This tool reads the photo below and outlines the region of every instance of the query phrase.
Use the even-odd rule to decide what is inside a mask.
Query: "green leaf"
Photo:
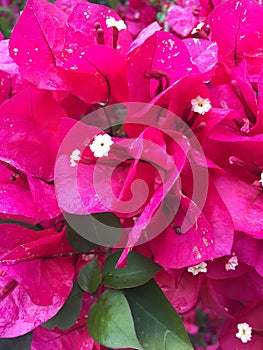
[[[11,34],[12,28],[11,24],[9,19],[0,15],[0,33],[1,31],[5,38],[5,39],[9,38]]]
[[[57,327],[62,330],[65,330],[70,328],[75,324],[78,317],[80,313],[82,305],[82,291],[79,287],[77,283],[74,282],[74,284],[70,294],[69,295],[64,305],[54,317],[42,324],[42,326],[48,329],[52,329],[55,327]]]
[[[12,224],[25,227],[32,230],[36,231],[40,231],[44,229],[39,225],[34,226],[30,224],[17,220],[9,219],[0,219],[0,224]]]
[[[78,281],[79,285],[82,289],[83,290],[92,293],[94,293],[97,289],[102,280],[102,276],[99,264],[98,263],[97,258],[95,258],[84,266],[80,271],[78,277]]]
[[[33,332],[31,332],[24,334],[24,335],[13,338],[1,338],[0,343],[1,349],[6,350],[28,350],[32,349],[31,343],[32,345]]]
[[[87,240],[83,237],[76,233],[68,224],[66,232],[66,237],[70,245],[76,252],[81,253],[86,253],[97,247],[95,244]]]
[[[112,9],[116,9],[117,8],[118,0],[109,0],[109,4]]]
[[[143,286],[131,289],[126,289],[124,293],[129,303],[133,317],[137,336],[144,350],[193,350],[193,349],[180,317],[165,296],[154,280],[152,280]]]
[[[148,282],[161,268],[158,264],[154,263],[153,261],[142,255],[136,252],[131,251],[128,255],[127,263],[127,267],[123,268],[115,268],[117,262],[122,252],[123,251],[117,251],[106,258],[103,268],[103,275],[104,285],[117,289],[127,288],[131,288],[142,285]]]
[[[0,13],[4,13],[10,16],[11,18],[16,19],[16,17],[12,10],[9,8],[4,7],[0,7]]]
[[[166,14],[163,12],[158,12],[157,15],[157,21],[160,23],[164,22],[166,18]]]
[[[142,349],[142,348],[136,336],[132,317],[128,302],[121,291],[113,290],[106,290],[95,304],[90,309],[88,317],[87,329],[92,338],[99,343],[107,347],[120,349],[123,348],[127,348]]]
[[[75,215],[64,212],[62,212],[67,222],[75,226],[71,225],[75,231],[75,232],[79,233],[82,237],[88,241],[95,242],[97,245],[112,246],[119,240],[122,233],[121,225],[120,220],[115,214],[109,212],[101,213],[95,213],[91,215]]]

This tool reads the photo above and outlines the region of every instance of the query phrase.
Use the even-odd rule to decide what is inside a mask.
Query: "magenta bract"
[[[225,1],[214,9],[208,18],[209,25],[211,26],[212,40],[217,41],[219,52],[219,62],[223,64],[230,73],[234,66],[240,64],[243,58],[247,59],[249,73],[252,74],[259,73],[262,65],[262,54],[260,48],[262,46],[263,34],[263,25],[262,21],[263,9],[261,5],[255,1],[244,1],[228,0],[230,1]]]
[[[44,0],[29,0],[14,30],[10,39],[10,55],[18,65],[20,72],[24,78],[33,83],[40,88],[44,89],[61,90],[66,90],[67,88],[61,77],[59,75],[55,63],[55,57],[63,50],[63,40],[60,39],[64,37],[66,19],[66,15],[54,5]]]
[[[26,228],[10,224],[5,224],[1,226],[4,233],[1,243],[1,253],[0,262],[2,274],[1,281],[1,305],[3,312],[0,332],[2,337],[14,337],[21,335],[30,331],[56,314],[58,310],[62,307],[72,287],[72,282],[74,271],[72,261],[72,257],[60,257],[60,255],[66,254],[71,251],[65,239],[64,234],[60,234],[53,230],[49,230],[38,232],[30,230]]]
[[[179,6],[175,5],[173,5],[168,9],[166,20],[171,29],[183,37],[185,37],[189,34],[190,34],[192,30],[197,23],[197,19],[193,14],[191,9],[189,8],[183,8]]]
[[[157,27],[157,31],[149,36],[145,31],[142,35],[142,41],[139,36],[136,40],[137,45],[130,50],[128,55],[129,73],[130,88],[132,101],[147,102],[163,91],[165,89],[178,80],[197,71],[196,67],[191,62],[189,53],[182,41],[170,33],[159,31]]]

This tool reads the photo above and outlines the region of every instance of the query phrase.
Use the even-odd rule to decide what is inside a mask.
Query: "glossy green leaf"
[[[78,277],[78,281],[79,285],[82,289],[83,290],[92,293],[94,293],[98,287],[102,279],[102,276],[99,264],[98,263],[97,258],[95,258],[84,266],[80,271]]]
[[[11,18],[16,19],[16,17],[12,10],[9,8],[1,6],[0,9],[0,14],[3,13],[4,13],[10,16]]]
[[[70,245],[76,252],[81,253],[86,253],[93,249],[97,247],[97,245],[87,240],[83,237],[81,236],[77,233],[68,225],[67,227],[66,234],[67,239]]]
[[[75,323],[80,313],[82,305],[82,291],[79,287],[77,283],[74,283],[73,287],[64,305],[63,306],[55,316],[46,322],[42,324],[42,326],[48,329],[52,329],[56,327],[57,327],[62,330],[65,330],[71,328]]]
[[[109,4],[111,8],[116,9],[117,8],[118,0],[109,0]]]
[[[96,213],[89,215],[75,215],[64,212],[63,214],[67,222],[74,224],[73,228],[75,233],[77,232],[81,237],[89,242],[94,242],[98,245],[108,246],[112,246],[119,240],[122,233],[121,225],[120,220],[115,214],[109,212],[101,213]]]
[[[4,35],[5,39],[9,38],[11,33],[11,27],[12,27],[9,19],[3,16],[1,18],[1,13],[0,15],[0,32]]]
[[[94,340],[103,345],[112,348],[119,348],[117,349],[125,348],[142,349],[135,332],[133,321],[129,305],[125,297],[121,291],[113,290],[108,289],[104,292],[100,298],[91,308],[89,312],[87,325],[88,331]]]
[[[133,316],[136,333],[139,340],[144,350],[193,350],[193,349],[180,317],[165,296],[154,280],[152,280],[145,285],[131,289],[126,289],[124,293],[129,303]]]
[[[148,282],[161,268],[158,264],[154,263],[154,262],[143,255],[133,251],[129,252],[127,262],[127,267],[123,268],[115,268],[117,262],[121,254],[121,251],[117,251],[106,258],[103,268],[103,280],[105,285],[116,289],[131,288],[142,285]]]

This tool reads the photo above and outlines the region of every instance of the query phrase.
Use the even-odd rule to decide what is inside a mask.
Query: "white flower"
[[[200,96],[195,97],[197,98],[191,100],[192,107],[192,111],[196,112],[203,115],[207,112],[212,108],[210,101],[208,98],[205,98],[205,99]]]
[[[78,165],[77,164],[80,159],[80,154],[81,154],[80,150],[76,149],[71,153],[70,158],[70,166],[74,167]]]
[[[191,33],[191,34],[195,34],[200,32],[202,28],[205,24],[205,22],[200,22],[200,24],[199,22],[195,28],[193,28],[193,29]]]
[[[110,151],[110,146],[114,143],[111,138],[108,134],[104,134],[102,135],[98,135],[94,137],[94,141],[93,142],[90,146],[91,151],[93,152],[95,157],[101,157],[108,156],[108,152]]]
[[[196,275],[200,273],[200,272],[205,273],[207,272],[207,264],[205,262],[201,262],[200,264],[194,266],[188,267],[187,271],[193,274],[194,275]]]
[[[252,335],[252,328],[245,322],[246,323],[241,323],[237,325],[238,331],[236,334],[236,337],[240,339],[242,342],[243,343],[248,343],[246,342],[251,341]]]
[[[119,30],[117,31],[125,30],[127,27],[123,20],[115,20],[115,18],[111,17],[106,19],[106,24],[107,28],[114,27],[115,27]]]
[[[231,258],[230,257],[228,261],[225,265],[225,269],[228,271],[231,270],[235,270],[238,265],[238,261],[237,256],[233,255]]]
[[[261,174],[261,179],[259,181],[263,187],[263,171]]]

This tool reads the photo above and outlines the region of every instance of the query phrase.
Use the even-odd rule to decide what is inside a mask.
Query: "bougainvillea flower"
[[[106,348],[100,345],[93,340],[87,331],[86,322],[87,324],[87,317],[89,310],[92,305],[96,300],[96,297],[92,297],[87,293],[83,293],[82,308],[79,316],[74,326],[66,330],[61,330],[57,327],[51,329],[47,329],[40,326],[34,330],[33,335],[32,350],[52,350],[55,348],[56,350],[73,349],[79,350],[83,349],[90,350],[106,350]]]
[[[10,93],[11,89],[11,84],[9,75],[6,72],[0,71],[0,79],[1,83],[0,92],[0,104],[8,98],[9,98]]]
[[[188,75],[198,71],[191,61],[189,53],[182,41],[170,33],[161,31],[157,28],[153,30],[145,28],[136,39],[136,45],[134,42],[128,54],[129,74],[131,97],[132,101],[147,102],[167,88],[176,81]],[[152,24],[150,28],[154,28]]]
[[[235,319],[227,321],[224,325],[219,340],[220,347],[223,350],[228,350],[230,346],[232,349],[249,350],[258,350],[262,349],[263,343],[263,339],[262,335],[263,329],[262,316],[263,306],[262,302],[258,303],[255,302],[248,306],[243,310],[239,314]]]
[[[218,54],[219,62],[225,66],[228,72],[231,72],[235,65],[239,65],[244,57],[247,61],[249,74],[259,73],[262,65],[262,54],[261,50],[263,37],[263,27],[262,20],[263,10],[261,5],[255,1],[241,2],[234,0],[225,1],[214,9],[210,15],[208,20],[211,28],[212,40],[217,42],[218,46]]]
[[[228,174],[221,177],[216,181],[216,185],[221,196],[228,208],[234,223],[235,229],[241,231],[245,232],[249,235],[256,238],[262,238],[262,229],[263,225],[261,213],[262,203],[263,200],[262,189],[258,188],[252,184],[248,184],[247,182],[241,180],[235,176]]]
[[[218,177],[215,182],[219,193],[226,205],[231,215],[236,230],[245,232],[253,237],[262,238],[262,223],[260,214],[262,203],[262,186],[260,182],[262,169],[263,168],[261,152],[262,146],[262,135],[256,135],[252,137],[244,136],[242,132],[234,129],[237,125],[231,120],[223,120],[211,132],[212,137],[210,138],[209,147],[207,141],[203,142],[203,146],[208,156],[226,171],[225,175]]]
[[[128,30],[134,39],[145,27],[146,27],[152,23],[156,20],[156,9],[149,5],[144,1],[130,1],[128,6],[123,5],[120,1],[117,6],[117,10],[120,15],[125,22],[127,26]]]
[[[217,192],[214,185],[210,182],[210,188],[203,211],[204,215],[199,217],[196,224],[191,229],[184,233],[180,233],[180,226],[179,217],[184,218],[183,212],[187,212],[186,208],[181,207],[178,211],[173,223],[164,233],[150,242],[154,255],[154,259],[163,266],[177,268],[195,265],[205,260],[211,260],[212,257],[218,257],[230,254],[233,241],[233,234],[234,234],[232,221],[229,213],[226,207]],[[188,216],[188,220],[194,221],[194,217],[198,217],[198,207],[196,213],[192,211],[193,218]],[[183,203],[187,199],[183,199]]]
[[[202,302],[204,306],[211,307],[214,302],[216,312],[222,317],[227,316],[226,312],[230,314],[230,317],[234,317],[243,309],[246,304],[253,302],[262,300],[262,277],[256,272],[254,268],[241,262],[235,267],[235,270],[226,270],[226,264],[231,256],[217,260],[215,264],[208,263],[206,277],[208,278],[202,294]],[[211,296],[211,300],[207,300],[206,297],[207,292]]]
[[[169,105],[168,109],[172,112],[179,117],[190,126],[192,126],[194,121],[193,117],[198,117],[194,112],[193,107],[192,100],[196,100],[195,104],[198,104],[198,99],[200,100],[209,101],[206,103],[210,104],[209,100],[210,96],[209,91],[206,85],[200,80],[196,78],[184,77],[184,78],[173,84],[170,89],[169,89],[162,94],[159,101],[156,99],[155,103],[159,105],[162,104],[162,99],[168,100]],[[201,109],[201,113],[206,113],[205,110]],[[202,116],[199,120],[200,121],[205,119]],[[212,108],[209,108],[208,113],[210,114],[209,110]],[[166,93],[168,95],[165,97]]]
[[[257,113],[257,101],[255,91],[252,86],[248,73],[248,69],[247,62],[245,59],[241,61],[239,65],[232,70],[231,74],[232,84],[235,88],[241,101],[242,101],[244,106],[246,110],[247,117],[251,119],[251,122],[253,122],[253,118],[255,118]]]
[[[114,49],[103,45],[90,45],[88,49],[84,48],[78,51],[69,58],[66,62],[61,65],[61,73],[69,86],[69,91],[83,101],[90,104],[99,102],[106,104],[110,102],[114,103],[120,101],[124,101],[128,100],[129,96],[127,76],[127,64],[124,56]],[[119,62],[116,66],[115,62]]]
[[[0,64],[0,83],[1,81],[0,88],[0,104],[8,98],[9,98],[11,90],[11,82],[10,75],[6,70],[10,67],[11,59],[7,59],[9,58],[8,51],[8,41],[2,40],[0,40],[0,51],[1,55]],[[14,68],[15,64],[11,65],[12,72],[15,68],[16,74],[18,71],[18,67]]]
[[[237,94],[236,90],[232,84],[221,84],[217,86],[213,86],[213,87],[210,91],[210,96],[212,105],[216,108],[218,108],[228,110],[235,110],[240,116],[240,120],[246,118],[246,114],[244,105],[243,104],[240,100]]]
[[[2,236],[1,245],[1,255],[0,262],[2,274],[1,275],[1,302],[0,306],[2,311],[1,326],[1,337],[13,337],[27,333],[43,322],[54,316],[64,303],[72,287],[72,281],[74,274],[74,270],[72,262],[72,257],[67,255],[71,250],[66,241],[63,233],[58,233],[52,229],[38,232],[30,230],[26,228],[10,224],[2,224],[2,230],[6,234]],[[66,254],[65,258],[62,254]]]
[[[78,3],[73,9],[67,20],[67,26],[65,36],[65,44],[63,50],[59,56],[60,60],[65,61],[76,52],[95,44],[100,44],[115,49],[121,53],[125,54],[131,42],[131,36],[127,29],[124,29],[125,24],[117,13],[113,10],[105,6],[96,4],[88,3],[83,4]],[[123,23],[122,28],[113,27],[106,21],[110,19],[115,20],[115,24],[122,20]]]
[[[197,23],[198,19],[194,16],[192,11],[191,8],[183,8],[179,6],[175,5],[173,5],[168,9],[167,14],[166,21],[172,30],[178,34],[183,37],[185,37],[190,34],[192,30]]]
[[[86,3],[76,5],[69,16],[67,22],[64,47],[57,59],[57,65],[60,66],[60,71],[68,85],[70,91],[82,100],[88,103],[106,103],[128,100],[127,64],[124,56],[131,42],[131,38],[125,24],[115,12],[107,7],[95,4]],[[114,62],[118,62],[117,66]]]
[[[0,180],[0,213],[7,214],[14,216],[19,215],[29,218],[34,218],[38,221],[50,219],[56,217],[61,213],[57,203],[54,187],[46,183],[41,180],[22,173],[15,168],[11,167],[9,168],[7,164],[3,163],[0,166],[1,171]],[[50,198],[47,202],[46,198]]]
[[[54,165],[58,148],[58,136],[61,118],[65,113],[62,108],[58,105],[49,92],[41,91],[32,87],[29,87],[2,104],[0,109],[1,129],[0,133],[1,155],[1,167],[3,170],[1,178],[1,211],[6,214],[21,215],[29,217],[34,217],[43,220],[55,217],[59,215],[60,211],[57,205],[54,188],[52,182],[54,175]],[[52,113],[51,115],[48,108],[52,108]],[[48,195],[49,201],[45,200]]]
[[[0,40],[0,73],[1,77],[0,92],[0,103],[14,95],[20,91],[28,85],[28,82],[21,77],[19,71],[17,64],[13,60],[9,55],[9,50],[8,48],[9,44],[9,40]]]
[[[216,67],[218,60],[217,54],[218,48],[216,43],[209,40],[200,39],[196,38],[188,38],[183,40],[183,42],[186,46],[190,54],[192,62],[194,63],[200,73],[197,75],[199,79],[205,82],[210,81],[215,72]]]
[[[33,334],[33,341],[31,347],[32,350],[50,350],[57,349],[55,350],[71,349],[82,350],[80,349],[92,350],[96,350],[103,349],[103,347],[100,347],[89,335],[86,330],[86,318],[82,317],[82,319],[79,319],[75,325],[71,328],[65,331],[56,328],[52,330],[49,330],[43,327],[36,328]]]
[[[62,11],[68,15],[70,15],[70,14],[75,6],[76,6],[76,1],[74,0],[57,0],[54,2],[55,6],[59,7]],[[78,4],[83,4],[87,5],[87,2],[84,0],[78,0]]]
[[[111,146],[107,156],[96,159],[89,146],[93,144],[94,136],[101,134],[100,129],[84,125],[78,133],[78,142],[88,140],[87,147],[84,151],[76,167],[71,165],[75,150],[78,149],[75,138],[71,140],[75,143],[69,154],[65,155],[68,151],[68,142],[63,143],[66,147],[59,156],[56,168],[57,177],[56,182],[59,204],[62,209],[73,214],[85,214],[110,211],[123,218],[140,214],[129,235],[127,247],[132,247],[138,242],[143,231],[150,223],[155,212],[175,182],[184,165],[189,147],[187,139],[178,133],[170,131],[166,136],[161,131],[154,128],[148,127],[135,139],[124,139],[112,138],[114,142]],[[68,188],[70,196],[65,194],[65,188]],[[136,188],[132,188],[136,183]]]
[[[153,194],[155,178],[158,174],[153,165],[169,170],[170,163],[167,162],[166,155],[162,147],[166,147],[164,141],[161,142],[161,132],[157,130],[149,128],[135,140],[113,138],[114,143],[107,157],[102,157],[99,163],[96,164],[96,159],[90,149],[86,156],[84,150],[84,162],[79,161],[77,173],[75,168],[71,167],[69,156],[65,160],[64,167],[67,161],[68,172],[59,172],[59,164],[57,169],[60,175],[56,182],[58,189],[62,188],[71,177],[71,183],[70,188],[73,189],[74,176],[78,178],[78,187],[79,195],[86,209],[86,213],[92,213],[106,211],[113,210],[118,213],[117,207],[121,208],[121,201],[126,208],[122,215],[127,216],[132,216],[134,212],[139,213],[146,204],[141,208],[141,204],[146,200],[147,203]],[[133,205],[131,201],[133,196],[131,189],[132,183],[140,179],[147,184],[149,194],[142,200],[136,199]],[[64,200],[63,191],[58,190],[59,201],[60,205],[65,211],[72,212],[74,207],[74,214],[81,214],[79,205],[69,206]],[[92,140],[96,135],[102,134],[99,129],[86,126],[86,132],[83,133],[84,138]],[[105,175],[107,171],[112,178],[110,182],[105,182]],[[104,201],[98,200],[98,193],[96,193],[99,189],[101,193],[99,195]],[[158,139],[160,144],[156,146],[155,139]],[[149,150],[154,143],[155,149]],[[148,164],[144,161],[149,161],[154,165]],[[136,210],[131,209],[135,204]],[[110,186],[109,190],[106,191],[107,186]],[[115,170],[113,164],[117,165]],[[70,202],[73,197],[69,197]],[[111,186],[113,193],[111,194]]]
[[[220,166],[229,169],[240,177],[252,182],[260,179],[262,164],[261,150],[262,144],[262,134],[251,136],[247,136],[246,124],[235,110],[230,110],[222,108],[215,110],[215,116],[206,119],[206,128],[204,134],[204,138],[202,141],[202,145],[207,155]],[[223,152],[216,147],[220,144],[224,150]],[[218,119],[216,121],[216,114],[218,115]],[[208,141],[209,139],[209,147],[207,147]]]
[[[223,201],[211,178],[209,184],[209,188],[206,199],[206,202],[203,209],[203,212],[210,225],[212,229],[215,245],[214,258],[216,258],[230,254],[234,239],[234,227],[231,215],[227,207]]]
[[[49,89],[67,90],[67,87],[58,73],[55,63],[55,57],[63,50],[63,38],[65,34],[66,16],[64,12],[54,5],[44,0],[29,0],[26,5],[12,33],[10,40],[10,55],[18,65],[21,75],[26,79],[33,83],[40,88]]]
[[[1,70],[6,72],[9,74],[18,74],[19,72],[17,64],[14,61],[9,55],[9,49],[8,51],[9,44],[9,40],[0,40],[0,51],[1,55],[0,62],[0,68]]]
[[[181,201],[179,209],[171,225],[160,235],[154,239],[151,243],[155,261],[165,267],[170,268],[180,268],[198,264],[203,261],[212,259],[214,254],[214,243],[213,234],[210,226],[204,215],[200,211],[196,205],[195,207],[188,198],[184,196],[181,196]],[[185,219],[185,213],[187,213],[189,221],[193,223],[187,231],[188,232],[180,233],[181,226]],[[179,233],[176,232],[176,228],[179,228]],[[191,204],[191,211],[189,214],[189,208]],[[194,221],[198,218],[196,222]]]
[[[262,151],[263,141],[263,86],[262,51],[263,41],[262,6],[258,1],[218,0],[178,0],[177,4],[130,0],[128,5],[116,5],[118,13],[108,7],[83,1],[59,0],[54,4],[45,0],[28,0],[8,41],[0,37],[0,220],[2,232],[0,247],[0,337],[15,337],[34,330],[32,350],[105,349],[91,338],[85,327],[90,307],[104,289],[103,279],[94,295],[82,292],[82,311],[76,323],[69,330],[47,329],[41,324],[53,317],[64,305],[81,268],[94,259],[102,266],[108,253],[102,247],[83,255],[72,251],[65,236],[65,219],[76,219],[81,226],[82,219],[105,217],[116,221],[119,237],[111,239],[111,228],[105,229],[106,244],[115,251],[124,248],[115,267],[124,267],[131,249],[162,265],[163,270],[155,275],[155,279],[175,309],[185,316],[185,323],[195,342],[202,341],[207,349],[262,349],[263,255],[262,245],[263,229],[262,211],[263,171]],[[96,241],[97,226],[92,223],[85,226],[85,232]],[[160,26],[154,19],[158,11]],[[126,108],[125,101],[136,102]],[[192,345],[198,350],[201,343]],[[93,110],[98,114],[92,120]]]
[[[248,265],[253,266],[260,275],[263,276],[263,268],[262,261],[263,257],[262,250],[262,240],[260,239],[254,239],[250,237],[244,233],[240,232],[236,232],[235,239],[233,247],[233,250],[238,258],[238,260]]]
[[[15,167],[20,171],[26,174],[48,181],[52,181],[53,177],[53,171],[58,145],[58,134],[60,126],[60,121],[65,112],[56,102],[53,98],[51,93],[43,91],[30,87],[15,96],[2,105],[0,111],[1,129],[0,134],[1,156],[1,160]],[[52,110],[52,115],[50,112],[50,107]],[[49,140],[48,144],[45,140]]]
[[[93,4],[76,4],[68,18],[64,12],[54,5],[42,0],[33,0],[28,2],[10,40],[10,55],[18,65],[22,76],[41,88],[52,90],[61,90],[70,91],[86,102],[91,103],[103,102],[107,103],[112,94],[114,100],[128,99],[128,94],[126,63],[120,52],[125,53],[131,41],[129,34],[124,23],[114,11],[104,6]],[[29,39],[33,30],[35,33],[34,40]],[[94,91],[102,90],[100,94],[94,96]],[[117,29],[119,21],[123,22],[123,26]],[[118,86],[117,82],[123,81],[123,87]],[[123,63],[117,65],[112,62],[118,61]],[[25,22],[30,23],[25,28]],[[111,71],[114,66],[116,71]]]
[[[183,314],[187,312],[193,308],[196,304],[198,299],[199,291],[205,275],[199,274],[198,276],[194,276],[186,270],[182,269],[178,270],[168,269],[167,271],[163,270],[156,275],[155,278],[157,282],[162,289],[164,293],[168,299],[179,313]]]

